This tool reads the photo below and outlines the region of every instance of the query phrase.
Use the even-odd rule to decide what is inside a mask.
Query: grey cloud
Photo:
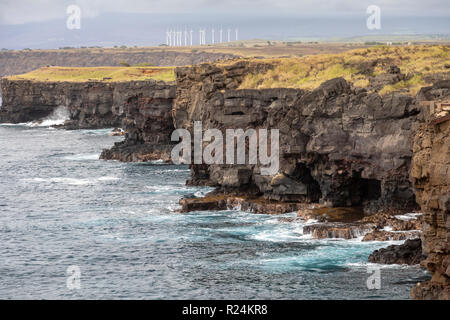
[[[30,0],[0,0],[0,24],[19,24],[31,22],[39,22],[57,19],[65,19],[67,5],[74,4],[81,6],[83,17],[94,17],[102,13],[111,12],[138,13],[202,13],[206,14],[223,13],[255,14],[260,13],[286,13],[302,15],[314,14],[318,15],[351,14],[364,12],[368,5],[374,4],[380,6],[382,13],[397,15],[416,15],[420,16],[445,15],[450,15],[449,0],[396,0],[299,0],[171,0],[118,0],[114,1],[104,0],[40,0],[36,1]]]

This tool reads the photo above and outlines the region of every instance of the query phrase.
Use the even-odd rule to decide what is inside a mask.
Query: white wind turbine
[[[235,30],[235,38],[237,42],[238,40],[238,33],[239,31],[237,27]]]
[[[211,33],[211,41],[213,45],[215,42],[215,30],[216,29],[212,28]]]
[[[166,45],[169,46],[171,45],[170,32],[169,30],[166,30]]]
[[[223,36],[222,38],[223,33],[223,29],[221,28],[220,28],[219,35],[219,42],[222,43],[223,41]]]
[[[206,30],[204,29],[200,29],[200,44],[202,45],[206,45]]]
[[[193,31],[191,27],[190,34],[190,46],[194,45],[193,44]]]
[[[228,34],[228,42],[231,42],[231,29],[227,29],[227,34],[228,32],[227,36]]]

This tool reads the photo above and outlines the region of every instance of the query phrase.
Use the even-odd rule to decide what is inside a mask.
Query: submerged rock
[[[303,208],[308,205],[306,204],[291,202],[282,202],[269,200],[259,197],[238,196],[219,194],[211,194],[201,198],[184,198],[180,200],[181,209],[180,212],[220,210],[238,209],[254,213],[263,214],[280,214],[297,211],[301,208]]]
[[[373,225],[358,223],[342,223],[337,222],[333,223],[327,223],[311,224],[303,226],[303,234],[311,234],[313,238],[317,239],[332,238],[337,238],[348,239],[357,238],[363,235],[373,229]]]
[[[362,222],[367,223],[374,223],[377,229],[382,229],[388,227],[392,230],[384,230],[387,231],[394,231],[417,230],[421,230],[421,219],[413,218],[406,220],[398,218],[392,213],[381,212],[379,213],[367,216],[362,219]]]
[[[417,230],[413,231],[398,231],[396,232],[380,230],[375,230],[368,233],[363,237],[362,241],[395,241],[411,239],[416,239],[420,237],[421,231]]]

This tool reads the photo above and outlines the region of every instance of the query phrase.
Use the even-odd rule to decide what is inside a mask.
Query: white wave
[[[164,164],[165,162],[164,160],[160,159],[156,160],[147,161],[149,162],[147,163],[154,164]]]
[[[115,181],[120,179],[118,177],[114,177],[104,176],[106,177],[102,177],[98,178],[98,181]]]
[[[40,121],[36,121],[25,123],[26,126],[33,127],[48,127],[56,125],[60,125],[64,124],[64,122],[70,119],[70,114],[66,106],[59,106],[54,110],[52,114]]]
[[[28,123],[0,123],[0,126],[27,126]]]
[[[214,188],[210,187],[201,187],[201,190],[196,191],[194,194],[195,197],[203,197],[208,193],[214,190]]]
[[[108,181],[112,181],[120,179],[116,177],[102,177],[96,178],[80,179],[76,178],[58,177],[54,177],[52,178],[39,178],[23,179],[21,180],[26,182],[43,183],[59,183],[69,185],[91,185],[95,184],[99,182]]]
[[[396,215],[394,216],[396,219],[408,221],[411,220],[415,220],[423,214],[421,213],[405,213],[407,214],[400,215]]]
[[[159,173],[176,172],[190,172],[190,170],[188,169],[163,169],[161,170],[156,170],[152,171],[155,173]]]
[[[314,219],[310,218],[312,219],[309,219],[303,224],[307,225],[314,224],[319,222],[318,220]]]
[[[190,188],[186,186],[183,184],[182,184],[178,186],[176,185],[148,185],[144,187],[147,189],[153,191],[190,191]]]
[[[417,267],[416,265],[396,264],[383,264],[367,262],[359,262],[351,263],[353,262],[349,262],[345,263],[345,267],[346,266],[354,268],[366,268],[370,266],[376,267],[382,269],[403,269]]]
[[[309,234],[306,238],[303,232],[303,228],[301,224],[296,224],[294,223],[287,228],[285,225],[278,227],[273,228],[259,232],[251,236],[251,240],[252,239],[260,241],[277,242],[288,242],[286,241],[293,242],[302,241],[310,238]]]
[[[101,154],[97,153],[95,154],[82,154],[72,155],[64,157],[64,159],[69,160],[77,161],[92,160],[98,160],[100,155]]]

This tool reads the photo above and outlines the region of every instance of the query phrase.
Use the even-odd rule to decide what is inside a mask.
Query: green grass
[[[130,67],[45,67],[23,74],[6,77],[11,80],[25,80],[57,82],[64,81],[75,82],[96,81],[115,82],[136,80],[135,81],[154,79],[152,80],[160,80],[168,82],[175,80],[174,67],[139,67],[134,66]]]

